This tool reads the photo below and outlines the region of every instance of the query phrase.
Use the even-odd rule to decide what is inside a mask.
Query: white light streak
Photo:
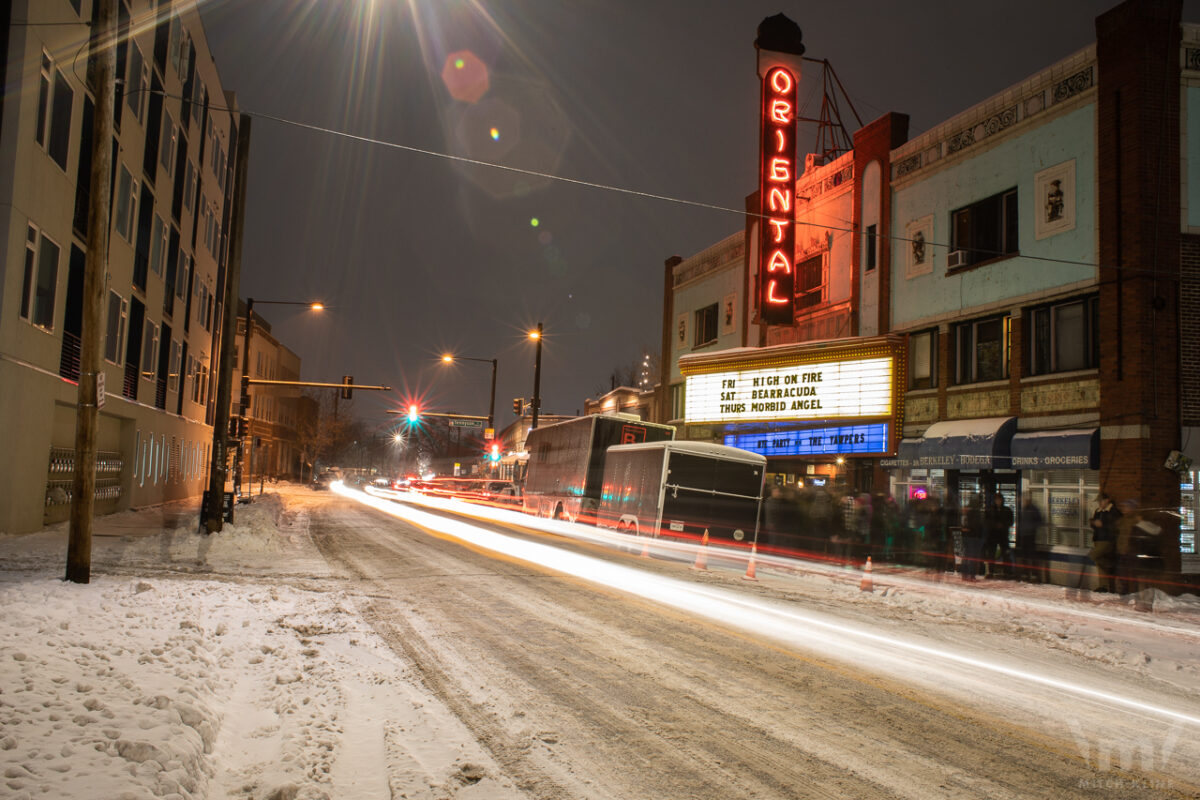
[[[760,635],[764,634],[790,645],[811,648],[820,645],[829,653],[868,655],[875,664],[898,655],[877,649],[881,647],[967,667],[1200,727],[1200,717],[1045,675],[868,630],[750,598],[733,591],[675,579],[577,553],[479,528],[470,522],[443,517],[376,497],[359,494],[336,482],[331,487],[340,494],[395,517],[491,551],[615,589]],[[527,526],[534,521],[525,515],[498,511],[494,518],[514,516]],[[557,522],[539,528],[555,530],[568,524]],[[628,546],[630,538],[614,532],[613,536]],[[598,529],[596,539],[608,538]]]

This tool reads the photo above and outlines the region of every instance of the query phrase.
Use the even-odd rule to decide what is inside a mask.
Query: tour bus
[[[646,422],[631,414],[593,414],[534,429],[529,432],[526,443],[528,458],[522,499],[524,511],[538,516],[591,522],[599,499],[606,452],[613,445],[672,440],[676,429],[670,426]]]
[[[713,443],[682,441],[662,441],[613,447],[608,450],[599,505],[596,512],[597,524],[636,535],[663,536],[697,539],[707,530],[711,539],[747,544],[757,541],[766,466],[766,457],[756,453]]]

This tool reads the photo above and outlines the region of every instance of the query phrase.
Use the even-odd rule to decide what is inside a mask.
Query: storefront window
[[[1181,478],[1180,531],[1180,554],[1194,556],[1196,552],[1196,520],[1198,503],[1200,503],[1200,494],[1197,490],[1197,486],[1200,481],[1200,471],[1185,472]]]
[[[1092,470],[1056,470],[1046,471],[1032,470],[1025,473],[1027,480],[1025,491],[1032,496],[1034,504],[1042,511],[1045,524],[1037,539],[1039,547],[1061,546],[1083,548],[1091,546],[1090,518],[1095,505],[1095,496],[1099,490],[1099,472]]]
[[[929,497],[935,497],[945,502],[945,471],[941,469],[914,469],[906,471],[898,469],[891,474],[891,494],[903,512],[910,510],[913,506]]]

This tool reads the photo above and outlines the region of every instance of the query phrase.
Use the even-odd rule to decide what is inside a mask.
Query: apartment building
[[[109,248],[102,317],[104,401],[100,413],[96,510],[104,513],[197,495],[205,488],[212,438],[216,333],[219,329],[238,115],[234,96],[224,90],[194,4],[155,0],[120,0]],[[85,77],[93,0],[11,0],[3,27],[4,94],[0,108],[0,311],[0,412],[8,444],[0,464],[0,531],[20,534],[66,518],[69,512],[74,446],[94,105]]]

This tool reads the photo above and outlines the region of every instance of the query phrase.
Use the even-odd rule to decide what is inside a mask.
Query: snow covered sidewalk
[[[11,798],[248,798],[278,800],[411,797],[517,797],[517,793],[491,776],[499,772],[455,717],[421,685],[405,662],[382,643],[317,552],[308,535],[308,506],[324,500],[293,488],[286,501],[269,494],[237,509],[237,523],[214,537],[197,535],[195,505],[119,514],[97,520],[90,585],[64,583],[66,526],[27,536],[0,538],[0,732],[1,795]]]

